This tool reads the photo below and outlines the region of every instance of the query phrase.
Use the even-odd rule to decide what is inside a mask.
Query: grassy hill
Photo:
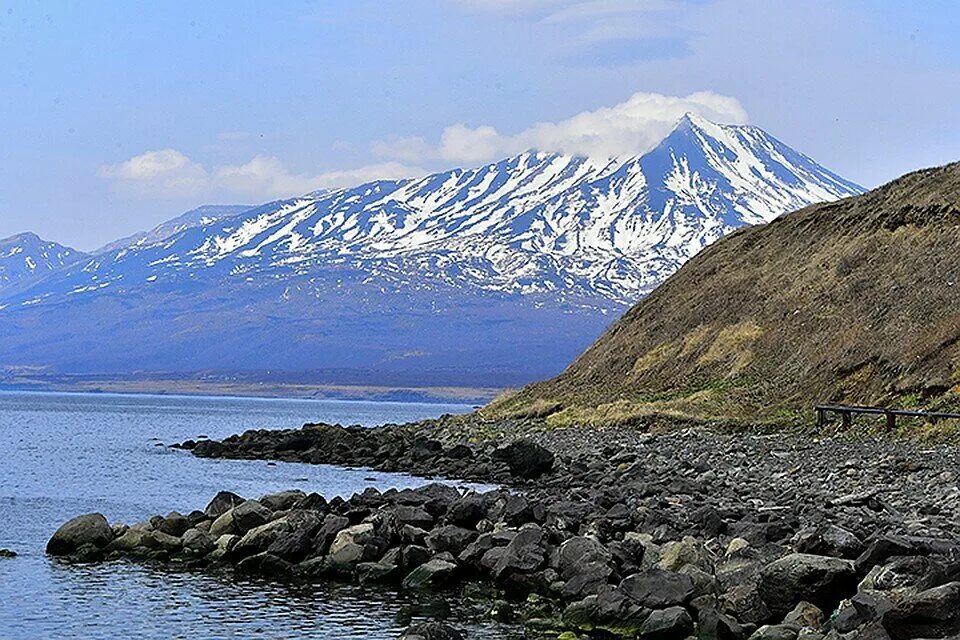
[[[497,399],[485,412],[497,416],[546,415],[555,424],[628,422],[655,412],[711,419],[788,419],[824,401],[932,408],[960,407],[960,163],[911,173],[864,195],[802,209],[768,224],[737,231],[703,251],[620,319],[559,376]]]

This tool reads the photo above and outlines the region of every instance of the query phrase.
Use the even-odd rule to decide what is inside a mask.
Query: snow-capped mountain
[[[62,269],[88,256],[83,253],[55,242],[43,240],[34,233],[22,233],[0,240],[0,292],[18,285],[26,283]]]
[[[88,321],[108,313],[114,328],[103,340],[100,368],[142,366],[202,369],[216,366],[418,368],[478,367],[488,370],[524,370],[523,378],[556,372],[615,317],[708,244],[737,227],[763,222],[808,204],[860,193],[861,189],[755,127],[719,125],[688,115],[656,148],[641,156],[601,160],[532,151],[473,169],[455,169],[416,179],[374,182],[273,202],[229,217],[205,221],[152,243],[142,239],[57,272],[19,295],[0,297],[0,364],[6,358],[2,323],[55,307],[60,317],[76,317],[70,336],[89,329],[83,337],[87,356],[102,325]],[[138,337],[149,336],[151,351],[138,344]],[[65,362],[76,366],[81,354]]]
[[[234,216],[253,207],[250,205],[203,205],[164,222],[147,231],[142,231],[124,238],[110,242],[93,253],[98,255],[125,248],[135,245],[145,245],[159,242],[180,232],[193,227],[210,224],[222,219]]]

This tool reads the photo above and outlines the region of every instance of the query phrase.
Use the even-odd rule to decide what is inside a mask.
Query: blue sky
[[[871,187],[914,168],[960,160],[960,2],[936,2],[711,0],[404,0],[400,2],[341,1],[279,2],[0,2],[0,237],[26,230],[87,250],[203,203],[256,203],[316,188],[483,162],[531,145],[576,152],[641,152],[675,114],[689,108],[721,120],[753,122],[847,178]]]

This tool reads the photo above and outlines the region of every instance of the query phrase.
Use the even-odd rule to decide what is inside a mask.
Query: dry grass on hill
[[[960,163],[915,172],[862,196],[806,208],[765,225],[738,231],[705,250],[631,310],[557,378],[530,386],[492,403],[485,414],[544,416],[554,425],[640,421],[651,413],[726,420],[788,420],[821,401],[932,408],[960,407]]]

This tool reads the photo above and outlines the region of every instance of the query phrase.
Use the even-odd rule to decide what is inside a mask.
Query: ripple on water
[[[175,509],[185,512],[203,507],[218,490],[225,489],[250,497],[293,487],[324,494],[348,496],[367,487],[401,487],[422,485],[424,480],[404,475],[285,463],[271,466],[259,461],[205,460],[153,445],[180,441],[204,434],[216,439],[251,428],[294,427],[310,421],[372,424],[418,420],[443,413],[469,411],[465,406],[386,403],[100,395],[0,393],[0,439],[9,446],[0,467],[0,547],[16,550],[20,557],[0,560],[0,640],[79,638],[95,640],[181,638],[227,639],[252,638],[383,639],[396,637],[401,629],[396,614],[421,598],[387,589],[332,584],[304,585],[235,580],[227,575],[171,571],[125,562],[75,566],[46,558],[43,551],[47,539],[62,522],[82,512],[101,511],[112,521],[132,522]],[[510,630],[492,623],[464,619],[464,606],[453,606],[455,622],[471,630],[472,638],[507,638]]]

